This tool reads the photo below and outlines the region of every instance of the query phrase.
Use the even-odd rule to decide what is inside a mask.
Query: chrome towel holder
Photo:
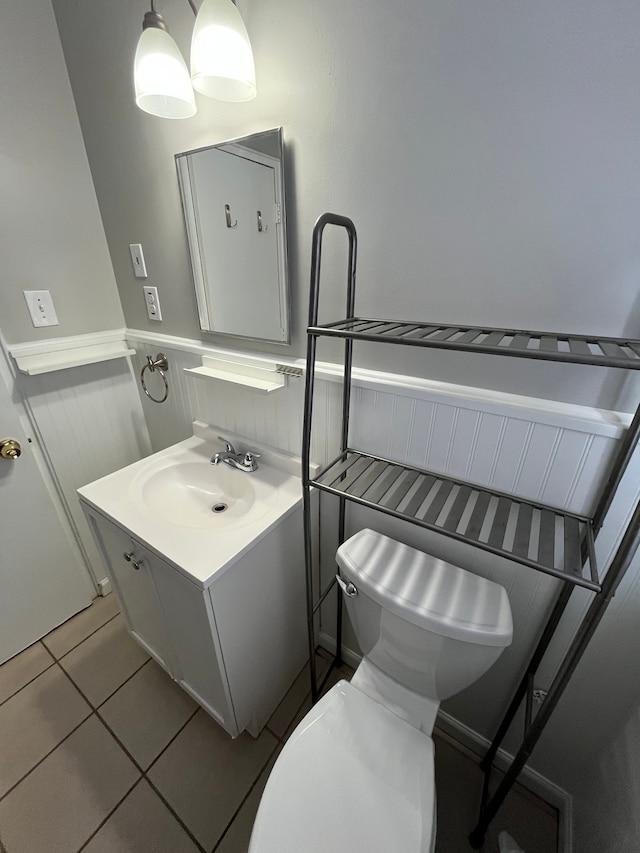
[[[140,375],[140,379],[143,390],[149,399],[156,403],[163,403],[167,399],[169,390],[168,383],[166,376],[166,372],[168,369],[168,360],[164,354],[158,353],[154,360],[152,356],[146,356],[146,363],[142,368]],[[154,397],[149,391],[146,386],[144,375],[148,369],[152,372],[158,372],[162,378],[165,387],[164,394],[161,398]]]

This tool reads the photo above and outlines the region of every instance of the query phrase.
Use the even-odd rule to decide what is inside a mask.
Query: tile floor
[[[254,815],[271,768],[285,740],[309,707],[307,670],[301,673],[257,740],[245,733],[233,742],[127,635],[114,595],[95,600],[94,604],[0,668],[0,853],[196,853],[246,853]],[[438,853],[468,853],[467,835],[473,824],[482,781],[475,757],[444,736],[436,735],[436,785],[438,793]],[[557,816],[554,810],[523,789],[513,789],[482,850],[498,853],[497,832],[506,828],[528,853],[557,853]],[[330,684],[353,673],[347,667],[330,677]],[[329,666],[325,655],[319,667]]]

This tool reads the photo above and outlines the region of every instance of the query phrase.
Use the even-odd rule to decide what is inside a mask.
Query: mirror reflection
[[[201,329],[222,334],[286,343],[290,342],[283,169],[282,129],[278,128],[216,145],[175,155]]]

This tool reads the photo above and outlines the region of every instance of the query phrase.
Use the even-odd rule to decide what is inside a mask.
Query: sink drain
[[[212,505],[212,512],[216,514],[220,514],[228,509],[228,505],[224,502],[220,502]]]

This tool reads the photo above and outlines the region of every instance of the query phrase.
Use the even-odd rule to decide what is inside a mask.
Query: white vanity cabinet
[[[152,576],[162,561],[126,532],[97,513],[83,507],[105,562],[112,585],[120,602],[123,615],[130,633],[155,660],[169,672],[174,667],[169,634]]]
[[[81,498],[81,503],[95,536],[132,637],[233,737],[245,730],[256,737],[306,661],[307,655],[301,507],[297,507],[250,547],[225,571],[213,575],[210,583],[194,582],[183,567],[175,566],[150,549],[145,543]]]

